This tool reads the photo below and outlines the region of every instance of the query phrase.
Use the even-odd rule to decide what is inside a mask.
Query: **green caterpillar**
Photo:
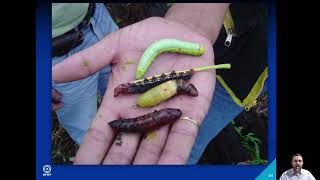
[[[151,107],[161,103],[161,102],[166,100],[178,94],[187,94],[191,96],[198,96],[198,93],[196,88],[195,88],[193,84],[189,83],[185,80],[181,79],[177,79],[179,80],[172,80],[168,81],[150,89],[139,97],[138,96],[137,105],[140,107]]]
[[[150,45],[145,51],[141,58],[136,71],[136,79],[142,79],[149,67],[158,55],[164,52],[172,52],[190,55],[196,56],[200,56],[204,54],[205,50],[200,44],[183,41],[174,39],[162,39]]]

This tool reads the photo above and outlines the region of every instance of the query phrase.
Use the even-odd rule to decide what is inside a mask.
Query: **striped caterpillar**
[[[141,93],[145,92],[150,89],[163,83],[170,80],[177,79],[189,80],[194,74],[195,72],[208,70],[213,69],[230,69],[232,65],[228,64],[221,64],[217,65],[213,65],[193,68],[189,70],[175,71],[170,72],[172,73],[164,73],[143,79],[137,80],[129,83],[123,84],[121,84],[114,89],[114,97],[118,96],[120,94],[130,94]]]
[[[152,44],[146,49],[141,58],[137,67],[136,74],[136,79],[142,79],[149,67],[158,55],[164,52],[172,52],[196,56],[200,56],[204,54],[205,50],[200,44],[183,41],[174,39],[162,39]]]
[[[176,120],[181,117],[182,113],[181,110],[177,109],[170,108],[166,108],[161,110],[152,112],[145,115],[134,118],[116,120],[109,122],[109,124],[112,128],[121,132],[145,132],[149,131],[154,130],[162,126],[175,121]]]
[[[167,81],[177,79],[189,80],[192,76],[194,72],[192,68],[191,70],[187,71],[179,72],[172,71],[171,73],[164,73],[160,75],[156,75],[148,78],[124,84],[121,84],[114,89],[114,97],[118,96],[120,94],[128,94],[143,93],[154,87],[159,85]]]
[[[178,94],[187,94],[191,96],[198,96],[198,94],[197,90],[192,83],[188,83],[186,80],[180,79],[177,80],[171,80],[164,83],[149,90],[140,96],[137,101],[137,105],[140,107],[151,107],[161,103],[161,102],[166,100]]]

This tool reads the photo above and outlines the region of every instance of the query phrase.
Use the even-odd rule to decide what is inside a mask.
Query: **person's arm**
[[[217,38],[223,23],[224,18],[229,4],[223,3],[177,3],[172,5],[172,7],[168,11],[165,16],[166,19],[172,20],[181,23],[198,32],[205,37],[210,41],[214,43]]]

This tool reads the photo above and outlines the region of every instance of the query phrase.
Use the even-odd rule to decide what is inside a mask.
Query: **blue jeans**
[[[107,66],[106,68],[85,79],[67,83],[53,84],[53,88],[60,92],[63,104],[63,107],[57,110],[57,115],[60,123],[66,130],[72,139],[78,144],[80,144],[97,111],[97,93],[103,97],[105,91],[106,91],[108,79],[108,74],[110,71],[110,66]],[[91,27],[85,28],[81,30],[84,35],[84,39],[83,43],[71,50],[66,54],[62,56],[52,58],[52,66],[64,60],[70,56],[93,45],[111,32],[118,30],[117,26],[114,22],[103,4],[98,3],[96,6],[95,12],[91,20]]]
[[[194,145],[190,154],[187,164],[190,165],[197,164],[200,158],[206,147],[213,138],[225,127],[238,115],[245,109],[236,104],[228,93],[217,79],[214,95],[208,112],[203,122],[202,123]],[[264,87],[260,94],[260,95],[267,91],[267,81],[265,81]]]

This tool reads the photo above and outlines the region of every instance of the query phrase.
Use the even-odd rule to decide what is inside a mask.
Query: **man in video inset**
[[[315,179],[311,173],[307,170],[306,169],[302,169],[303,163],[303,158],[301,154],[294,154],[292,157],[292,161],[291,163],[293,168],[286,171],[281,175],[280,180],[315,180]]]

